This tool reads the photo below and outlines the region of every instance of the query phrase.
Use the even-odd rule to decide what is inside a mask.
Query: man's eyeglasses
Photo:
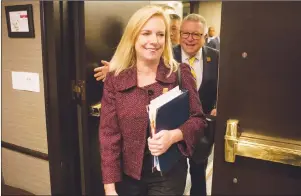
[[[190,34],[194,40],[199,40],[202,36],[203,34],[198,33],[194,33],[184,32],[181,31],[180,33],[181,37],[185,39],[189,38]]]

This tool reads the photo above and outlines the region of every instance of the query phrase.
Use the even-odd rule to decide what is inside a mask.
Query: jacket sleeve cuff
[[[115,171],[116,172],[112,172],[108,171],[105,175],[103,172],[103,181],[102,179],[103,184],[109,184],[118,182],[122,181],[122,177],[121,172],[118,173]]]
[[[197,142],[197,138],[201,138],[200,137],[203,133],[203,129],[195,130],[195,126],[190,123],[184,123],[183,125],[178,128],[182,131],[183,137],[183,141],[182,141],[178,143],[178,147],[181,152],[184,156],[188,156],[188,157],[192,156],[192,155],[194,151],[195,145]]]

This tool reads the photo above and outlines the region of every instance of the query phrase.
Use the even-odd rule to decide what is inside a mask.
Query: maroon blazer
[[[164,88],[171,89],[177,85],[177,73],[173,72],[168,78],[169,69],[164,66],[162,61],[157,68],[156,82],[141,88],[137,86],[137,71],[135,67],[130,68],[122,72],[116,77],[113,72],[108,73],[104,86],[104,90],[101,105],[102,103],[99,132],[101,159],[101,165],[103,180],[103,184],[114,183],[122,180],[122,173],[140,181],[145,148],[147,140],[148,114],[146,108],[150,101],[162,94]],[[178,143],[178,147],[184,156],[191,156],[198,138],[203,134],[203,130],[205,123],[201,105],[197,91],[195,87],[195,81],[187,64],[180,65],[182,77],[182,87],[189,90],[190,106],[190,118],[183,125],[178,128],[183,132],[184,140]]]

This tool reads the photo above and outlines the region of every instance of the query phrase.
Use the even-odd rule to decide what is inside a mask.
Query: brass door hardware
[[[91,105],[89,108],[90,112],[90,116],[100,117],[101,103],[96,103],[98,104]]]
[[[79,80],[75,81],[73,80],[71,81],[72,91],[72,98],[76,100],[77,99],[84,101],[85,99],[85,81],[83,80]]]
[[[267,137],[259,135],[244,133],[238,131],[239,127],[239,121],[234,119],[229,119],[227,122],[226,133],[224,138],[225,140],[225,161],[233,163],[235,162],[235,156],[242,156],[257,159],[263,160],[296,166],[301,167],[301,141],[292,141],[284,139],[275,138],[271,138],[267,139]]]

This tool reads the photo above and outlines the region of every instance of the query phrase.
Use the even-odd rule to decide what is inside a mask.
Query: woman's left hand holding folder
[[[158,156],[164,153],[168,150],[171,145],[182,140],[183,140],[183,135],[181,130],[180,129],[177,129],[173,130],[162,130],[154,135],[151,139],[149,136],[148,141],[148,146],[150,151],[153,156]]]

